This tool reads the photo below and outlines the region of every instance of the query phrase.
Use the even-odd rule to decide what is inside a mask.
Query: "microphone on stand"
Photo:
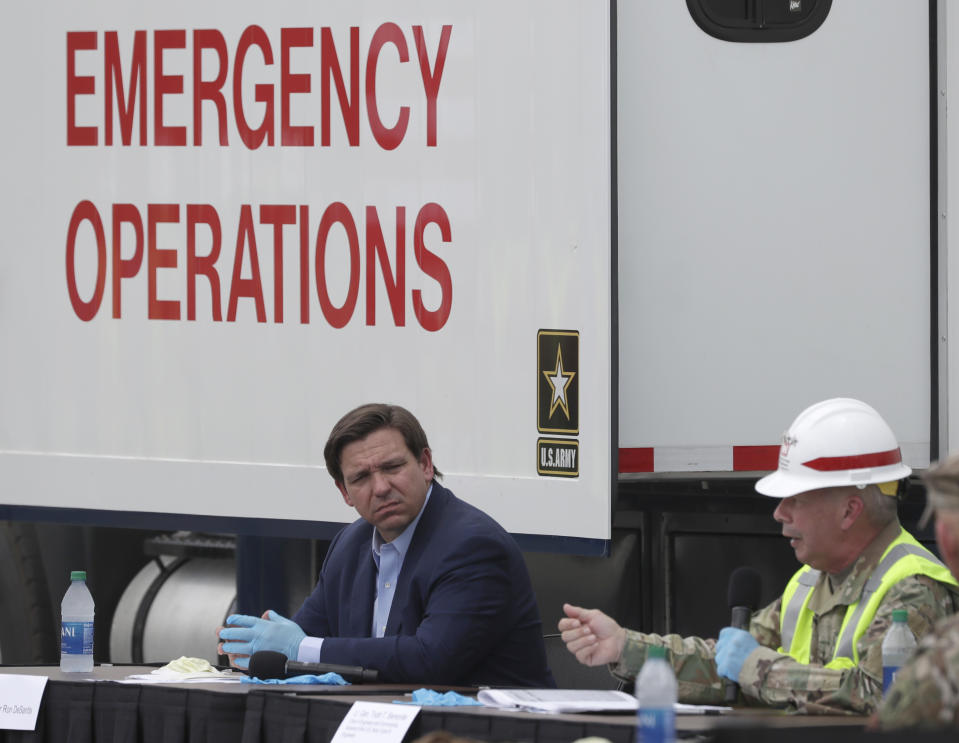
[[[730,576],[728,587],[728,602],[731,612],[731,626],[739,629],[748,630],[751,615],[758,606],[761,596],[761,576],[754,568],[743,566],[734,570]],[[727,680],[725,688],[725,701],[727,705],[734,703],[738,694],[739,686],[736,682]]]
[[[269,679],[274,678],[283,679],[299,675],[321,675],[327,673],[337,673],[350,683],[362,683],[366,682],[375,683],[378,679],[378,671],[361,667],[326,663],[304,663],[288,660],[286,655],[275,651],[261,650],[252,654],[249,664],[248,675],[263,679]]]

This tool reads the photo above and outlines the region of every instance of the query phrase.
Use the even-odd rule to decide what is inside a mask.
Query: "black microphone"
[[[326,663],[304,663],[288,660],[287,655],[274,651],[262,650],[252,654],[249,664],[248,675],[263,679],[270,679],[274,678],[283,679],[299,675],[321,675],[327,673],[337,673],[347,681],[353,683],[376,682],[378,678],[378,671],[357,666],[350,666]]]
[[[728,587],[728,604],[731,610],[731,627],[748,630],[751,614],[757,608],[761,598],[761,576],[754,568],[743,566],[734,570],[730,576]],[[725,697],[726,704],[734,703],[738,694],[739,686],[737,682],[726,680]]]

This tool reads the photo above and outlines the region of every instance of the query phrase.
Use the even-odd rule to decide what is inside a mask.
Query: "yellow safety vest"
[[[910,575],[925,575],[937,581],[955,586],[959,585],[946,566],[903,528],[900,534],[885,551],[865,584],[859,601],[848,606],[837,640],[833,658],[825,667],[839,670],[855,667],[859,661],[857,645],[875,616],[878,607],[889,588]],[[782,646],[778,649],[801,663],[808,664],[811,650],[813,612],[807,607],[812,590],[819,578],[821,571],[805,566],[794,574],[783,593],[780,624]]]

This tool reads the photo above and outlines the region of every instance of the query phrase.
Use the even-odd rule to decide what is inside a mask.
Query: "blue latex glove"
[[[397,704],[407,704],[423,706],[483,706],[482,703],[471,697],[464,696],[452,691],[441,693],[431,689],[422,688],[412,692],[412,701],[407,701],[393,700]]]
[[[309,684],[314,685],[318,684],[329,685],[350,685],[340,674],[330,672],[325,674],[317,675],[307,674],[295,676],[285,679],[260,679],[256,677],[251,677],[245,676],[240,679],[241,683],[254,684]]]
[[[266,619],[245,615],[231,615],[227,619],[228,626],[220,631],[219,636],[223,642],[223,653],[247,656],[235,659],[235,664],[241,668],[248,668],[250,655],[261,650],[269,650],[283,653],[288,659],[296,660],[300,644],[307,634],[295,623],[270,610]]]
[[[759,643],[751,634],[744,630],[731,627],[724,627],[720,632],[716,648],[716,660],[718,675],[728,679],[737,682],[744,663],[751,652],[758,647]]]

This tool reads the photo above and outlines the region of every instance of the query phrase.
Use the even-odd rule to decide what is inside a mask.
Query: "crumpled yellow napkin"
[[[167,672],[185,674],[205,673],[220,674],[221,672],[212,665],[205,659],[193,657],[182,656],[155,670],[162,672]]]

